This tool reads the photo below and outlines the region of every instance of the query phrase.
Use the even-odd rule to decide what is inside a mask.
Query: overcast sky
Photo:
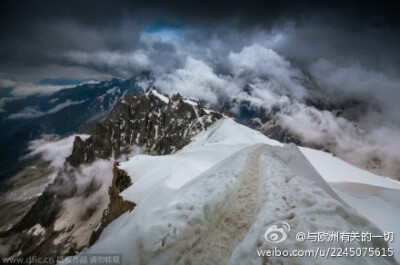
[[[143,1],[147,4],[139,4],[134,1],[2,1],[0,21],[0,79],[38,79],[47,77],[72,78],[96,77],[113,75],[127,77],[139,68],[166,68],[179,66],[186,55],[210,61],[224,71],[224,56],[231,51],[237,52],[256,41],[301,64],[315,62],[319,57],[345,63],[351,60],[360,62],[366,67],[388,71],[397,71],[400,58],[398,50],[400,41],[398,13],[399,9],[389,1],[300,1],[262,1],[209,1]]]
[[[366,161],[377,157],[386,163],[388,175],[400,174],[400,74],[400,10],[394,1],[224,1],[144,1],[140,4],[133,1],[0,1],[0,89],[11,88],[9,99],[0,98],[0,110],[7,100],[34,95],[48,95],[66,86],[39,83],[42,78],[67,79],[101,79],[113,77],[128,78],[138,71],[149,69],[154,72],[158,88],[166,92],[179,92],[184,96],[198,98],[212,105],[225,98],[239,103],[245,101],[255,108],[262,108],[267,111],[278,108],[281,121],[290,130],[308,141],[330,145],[335,152],[350,159],[359,158]],[[309,102],[338,106],[359,103],[357,123],[336,117],[330,113],[316,109]]]

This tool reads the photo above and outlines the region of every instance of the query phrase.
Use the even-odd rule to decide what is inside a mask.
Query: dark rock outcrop
[[[302,146],[311,148],[324,151],[330,153],[329,145],[319,145],[307,142],[301,140],[301,138],[295,135],[281,125],[280,121],[276,119],[272,119],[266,122],[267,123],[262,123],[260,119],[254,118],[252,121],[251,127],[259,131],[265,135],[270,138],[278,141],[282,143],[292,143],[299,146]]]
[[[255,118],[253,119],[252,120],[252,127],[261,132],[268,137],[272,139],[278,140],[279,142],[288,143],[293,143],[297,145],[302,145],[302,144],[299,138],[289,132],[289,131],[282,127],[278,120],[272,119],[265,123],[262,123],[260,119],[256,118]]]
[[[230,112],[228,108],[224,105],[223,105],[220,111],[220,113],[224,115],[229,117],[234,118],[234,114]]]
[[[126,201],[121,198],[120,193],[132,184],[131,180],[125,171],[118,168],[119,162],[115,162],[113,170],[113,179],[112,184],[109,188],[108,193],[110,198],[110,202],[106,210],[104,210],[102,219],[100,223],[93,232],[90,239],[89,245],[93,245],[95,243],[106,226],[124,213],[133,209],[137,205],[130,201]]]
[[[29,211],[16,226],[13,227],[13,231],[20,232],[37,224],[42,225],[44,227],[48,227],[53,223],[61,209],[60,202],[55,193],[45,190],[32,207]]]
[[[104,121],[94,126],[92,136],[84,141],[80,137],[76,137],[72,153],[67,160],[71,165],[76,167],[82,164],[90,163],[97,159],[119,159],[121,155],[129,153],[133,145],[140,146],[146,153],[153,153],[161,155],[175,152],[190,142],[191,137],[208,127],[223,116],[221,113],[210,111],[205,109],[201,102],[189,99],[189,100],[184,99],[178,94],[171,97],[159,94],[154,87],[143,95],[139,93],[128,95],[122,100],[116,103],[114,108]]]

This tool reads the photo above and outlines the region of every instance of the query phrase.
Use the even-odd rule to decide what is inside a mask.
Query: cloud
[[[296,100],[302,100],[307,96],[307,91],[301,82],[305,82],[307,78],[301,71],[293,67],[289,61],[274,51],[258,44],[244,47],[239,53],[230,52],[228,58],[234,77],[234,82],[244,88],[247,84],[251,89],[247,92],[248,96],[239,99],[250,101],[254,106],[270,109],[277,103],[281,104],[289,99]],[[237,94],[239,96],[244,94]]]
[[[396,74],[392,75],[364,68],[360,63],[354,63],[349,65],[341,66],[336,65],[329,61],[324,59],[320,59],[311,66],[310,72],[320,89],[319,93],[314,96],[320,98],[329,103],[339,103],[351,100],[356,100],[368,104],[370,108],[374,107],[383,112],[398,124],[400,124],[400,118],[398,114],[400,113],[400,105],[398,101],[400,98],[400,77]],[[390,118],[386,116],[386,119]]]
[[[52,166],[58,169],[63,167],[66,158],[72,153],[73,143],[76,136],[78,136],[85,140],[90,135],[86,135],[80,134],[82,135],[72,135],[64,138],[60,138],[54,135],[43,135],[40,139],[31,141],[28,148],[31,152],[30,151],[30,155],[35,155],[40,154],[45,161],[50,161]]]
[[[66,89],[74,88],[77,86],[76,84],[66,85],[62,85],[42,84],[40,81],[36,83],[30,82],[16,81],[6,80],[3,84],[13,85],[6,88],[11,88],[9,93],[11,97],[6,97],[0,98],[0,108],[4,107],[7,101],[24,98],[32,96],[47,96],[55,93],[61,90]],[[90,80],[77,84],[79,85],[90,84],[95,84],[101,82],[96,80]],[[68,103],[65,106],[65,107],[70,105],[82,103],[83,102],[74,102],[68,99],[67,100]],[[27,111],[37,108],[34,106],[27,107]],[[53,113],[56,111],[52,110],[53,111],[48,113]],[[62,104],[60,107],[64,108]]]
[[[283,127],[289,129],[290,132],[300,137],[304,143],[319,145],[323,145],[336,155],[348,161],[361,167],[368,168],[387,176],[400,177],[400,156],[398,150],[400,150],[400,140],[399,127],[392,125],[381,125],[370,123],[368,115],[359,118],[362,120],[358,122],[353,122],[341,117],[334,116],[331,112],[317,110],[316,108],[297,103],[293,105],[278,116],[281,122]]]
[[[40,85],[33,83],[20,83],[16,85],[18,86],[13,87],[13,88],[10,93],[13,96],[17,98],[23,98],[35,95],[43,96],[52,94],[59,91],[63,89],[66,89],[74,87],[74,86],[51,85]]]
[[[111,185],[113,176],[112,167],[113,167],[112,162],[105,160],[98,160],[89,165],[83,166],[76,170],[74,175],[76,178],[77,194],[70,199],[65,201],[64,204],[67,216],[71,219],[76,221],[74,223],[78,224],[82,221],[84,221],[91,217],[90,214],[94,211],[101,216],[109,201],[108,190]],[[90,194],[87,193],[90,188],[97,189]]]
[[[0,88],[7,88],[14,87],[17,83],[15,81],[8,79],[0,79]]]
[[[254,45],[244,47],[239,53],[230,52],[228,59],[231,64],[232,70],[236,79],[241,79],[248,82],[249,81],[263,82],[268,85],[268,89],[282,95],[287,94],[297,99],[301,99],[306,95],[306,90],[300,83],[300,81],[306,78],[298,69],[292,67],[290,62],[286,60],[280,55],[271,49],[269,49],[258,44],[252,44]]]
[[[86,101],[84,100],[79,101],[75,101],[68,99],[65,102],[58,105],[57,105],[51,109],[45,112],[45,114],[50,114],[55,113],[69,106],[80,104]]]
[[[400,156],[396,150],[400,144],[398,133],[400,129],[400,122],[398,115],[400,111],[398,103],[400,83],[397,76],[367,69],[359,63],[348,64],[344,66],[339,66],[324,59],[317,60],[311,66],[308,74],[297,67],[284,57],[273,50],[256,43],[245,47],[237,52],[230,51],[223,60],[227,74],[218,73],[216,64],[187,56],[183,66],[169,73],[157,76],[155,84],[161,90],[168,93],[180,93],[186,97],[199,98],[214,106],[224,100],[230,102],[233,111],[239,112],[240,105],[247,101],[249,107],[263,111],[268,116],[278,115],[284,127],[307,143],[326,146],[337,155],[360,166],[369,167],[374,163],[381,167],[379,173],[394,176],[400,173],[400,169],[397,165],[400,160]],[[339,116],[334,112],[317,109],[316,105],[321,108],[328,107],[337,109]]]
[[[173,42],[175,46],[168,46],[169,52],[181,57],[175,60],[183,62],[182,55],[202,60],[210,65],[210,60],[218,61],[230,51],[238,52],[244,47],[256,42],[273,49],[289,58],[304,61],[313,61],[323,57],[340,58],[355,56],[359,59],[366,58],[376,58],[365,60],[375,64],[384,57],[395,62],[400,61],[396,51],[400,40],[398,32],[400,25],[397,14],[390,3],[378,3],[374,1],[349,1],[321,2],[311,1],[301,2],[289,0],[270,3],[252,1],[246,5],[238,3],[215,3],[208,5],[198,1],[175,1],[171,4],[160,1],[150,1],[131,3],[124,1],[78,4],[74,1],[68,1],[61,4],[55,4],[49,1],[41,7],[31,4],[15,3],[11,5],[3,4],[0,9],[4,20],[1,28],[2,32],[0,40],[0,71],[9,76],[18,76],[20,80],[36,71],[39,79],[56,70],[49,70],[49,65],[56,65],[60,68],[81,67],[90,72],[124,76],[132,70],[132,65],[139,66],[147,65],[144,54],[148,58],[152,67],[171,66],[171,57],[164,54],[159,58],[153,52],[168,47],[160,45]],[[146,45],[143,35],[147,38],[154,37],[160,40],[152,47]],[[108,65],[104,59],[121,62],[120,66]],[[69,74],[79,75],[83,73],[76,70]],[[21,72],[21,68],[30,68],[25,71]],[[20,42],[26,38],[29,42]],[[29,20],[30,24],[22,23]],[[48,71],[41,70],[46,67]]]
[[[55,113],[62,110],[63,109],[70,106],[80,104],[84,102],[86,100],[79,101],[75,101],[68,99],[66,101],[56,106],[49,110],[44,112],[39,110],[39,106],[28,106],[16,113],[14,113],[8,116],[8,119],[25,119],[41,117],[42,116]]]
[[[45,115],[45,113],[41,111],[40,112],[39,106],[28,106],[16,113],[14,113],[8,116],[8,119],[26,119],[39,117]]]
[[[214,73],[213,69],[202,61],[188,57],[183,67],[174,71],[173,73],[163,75],[156,79],[155,85],[167,93],[179,93],[186,97],[192,97],[207,101],[209,103],[216,104],[218,100],[218,94],[226,93],[230,89],[237,89],[234,85],[225,78]]]
[[[98,222],[104,209],[106,208],[109,201],[108,189],[111,184],[113,173],[112,171],[113,163],[107,160],[99,160],[87,165],[83,165],[78,168],[73,168],[65,163],[67,157],[71,154],[74,140],[77,135],[72,135],[62,139],[58,139],[50,135],[45,135],[40,139],[31,142],[29,148],[32,151],[30,155],[41,154],[44,160],[50,161],[55,170],[50,177],[54,184],[50,186],[50,190],[55,192],[61,196],[67,194],[68,198],[63,201],[62,217],[58,218],[55,224],[55,230],[65,228],[65,219],[77,224],[78,234],[79,228],[89,224],[83,224],[93,216],[96,218],[92,221]],[[86,139],[90,135],[79,135],[82,139]]]
[[[266,107],[274,104],[282,98],[291,97],[295,99],[303,99],[307,93],[305,87],[300,83],[307,79],[298,69],[292,67],[291,63],[274,51],[258,44],[253,45],[244,47],[241,51],[236,53],[231,51],[224,59],[226,65],[229,70],[229,74],[218,74],[215,69],[216,66],[211,63],[211,66],[202,60],[187,57],[183,66],[169,73],[156,77],[155,85],[166,92],[171,93],[178,92],[186,96],[202,99],[212,104],[217,103],[220,97],[227,97],[241,101],[246,100],[251,102],[258,107]],[[251,87],[250,91],[242,90],[247,86]]]
[[[97,67],[119,68],[124,69],[142,69],[146,68],[150,64],[149,59],[145,53],[141,50],[138,50],[131,52],[109,51],[96,52],[90,53],[91,52],[73,51],[68,52],[65,54],[65,58],[70,61],[82,65],[93,65]]]
[[[3,108],[5,104],[9,101],[15,100],[13,99],[15,98],[6,97],[2,97],[4,98],[0,98],[0,112],[5,112],[5,110]]]
[[[73,196],[67,199],[63,203],[64,207],[62,213],[63,217],[59,218],[55,225],[57,227],[64,225],[65,220],[73,220],[75,224],[80,224],[88,219],[94,210],[97,216],[101,216],[102,212],[106,207],[109,200],[108,191],[113,175],[112,171],[113,163],[107,160],[99,160],[87,165],[82,165],[78,168],[73,168],[65,163],[67,157],[71,154],[75,137],[78,136],[86,140],[90,135],[73,135],[63,138],[52,135],[43,135],[41,139],[31,141],[29,145],[30,155],[35,155],[40,154],[43,160],[49,161],[55,170],[50,177],[52,181],[57,180],[56,183],[62,181],[62,185],[52,185],[51,189],[58,192],[58,194],[64,194],[74,190]]]

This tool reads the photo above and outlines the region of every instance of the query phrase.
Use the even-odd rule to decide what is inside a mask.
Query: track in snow
[[[226,264],[231,254],[244,238],[255,220],[258,210],[259,188],[261,183],[259,168],[259,161],[260,151],[256,151],[249,158],[248,166],[242,170],[242,181],[236,193],[232,194],[233,198],[230,198],[229,209],[222,215],[217,223],[199,239],[193,247],[187,251],[179,261],[182,264],[201,264],[205,265]]]

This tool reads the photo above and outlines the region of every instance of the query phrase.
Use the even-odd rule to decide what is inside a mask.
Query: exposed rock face
[[[75,140],[73,151],[71,155],[67,160],[73,166],[78,166],[82,164],[89,163],[99,158],[106,159],[118,159],[123,154],[129,153],[133,145],[139,146],[148,153],[167,154],[175,152],[190,142],[191,137],[208,127],[223,116],[222,114],[205,109],[201,102],[193,100],[188,100],[184,99],[178,94],[171,97],[160,94],[153,88],[144,95],[137,93],[125,96],[123,100],[117,102],[113,110],[103,122],[95,125],[92,136],[85,141],[77,137]]]
[[[281,142],[288,143],[294,143],[298,146],[301,142],[299,139],[292,135],[279,125],[275,124],[271,124],[270,126],[262,129],[262,132],[269,137],[273,139],[275,139]]]
[[[124,213],[133,209],[136,205],[135,203],[128,201],[124,201],[120,195],[120,193],[132,184],[131,180],[125,171],[118,168],[119,162],[115,162],[113,170],[113,179],[112,184],[109,188],[108,193],[110,198],[110,202],[107,209],[104,210],[102,220],[98,226],[93,232],[90,239],[89,246],[95,243],[106,226]]]
[[[226,116],[233,118],[234,116],[234,114],[230,112],[228,108],[224,105],[223,105],[220,111],[220,113]]]
[[[293,143],[299,146],[303,146],[321,150],[328,152],[330,152],[327,146],[318,145],[304,142],[298,137],[291,133],[280,124],[279,120],[272,119],[263,124],[259,118],[253,118],[252,121],[251,127],[259,131],[268,137],[274,139],[283,143]]]
[[[23,231],[24,229],[29,228],[37,224],[43,225],[41,226],[46,227],[51,225],[54,221],[61,208],[60,203],[59,205],[59,200],[56,196],[56,194],[48,190],[45,190],[32,207],[29,211],[16,226],[13,227],[14,231],[19,232]]]
[[[263,124],[259,118],[254,118],[252,119],[253,125],[252,123],[253,127],[268,137],[272,139],[274,139],[284,143],[293,143],[297,145],[301,145],[301,142],[299,138],[291,134],[280,125],[279,121],[272,119],[265,123],[264,122]]]

